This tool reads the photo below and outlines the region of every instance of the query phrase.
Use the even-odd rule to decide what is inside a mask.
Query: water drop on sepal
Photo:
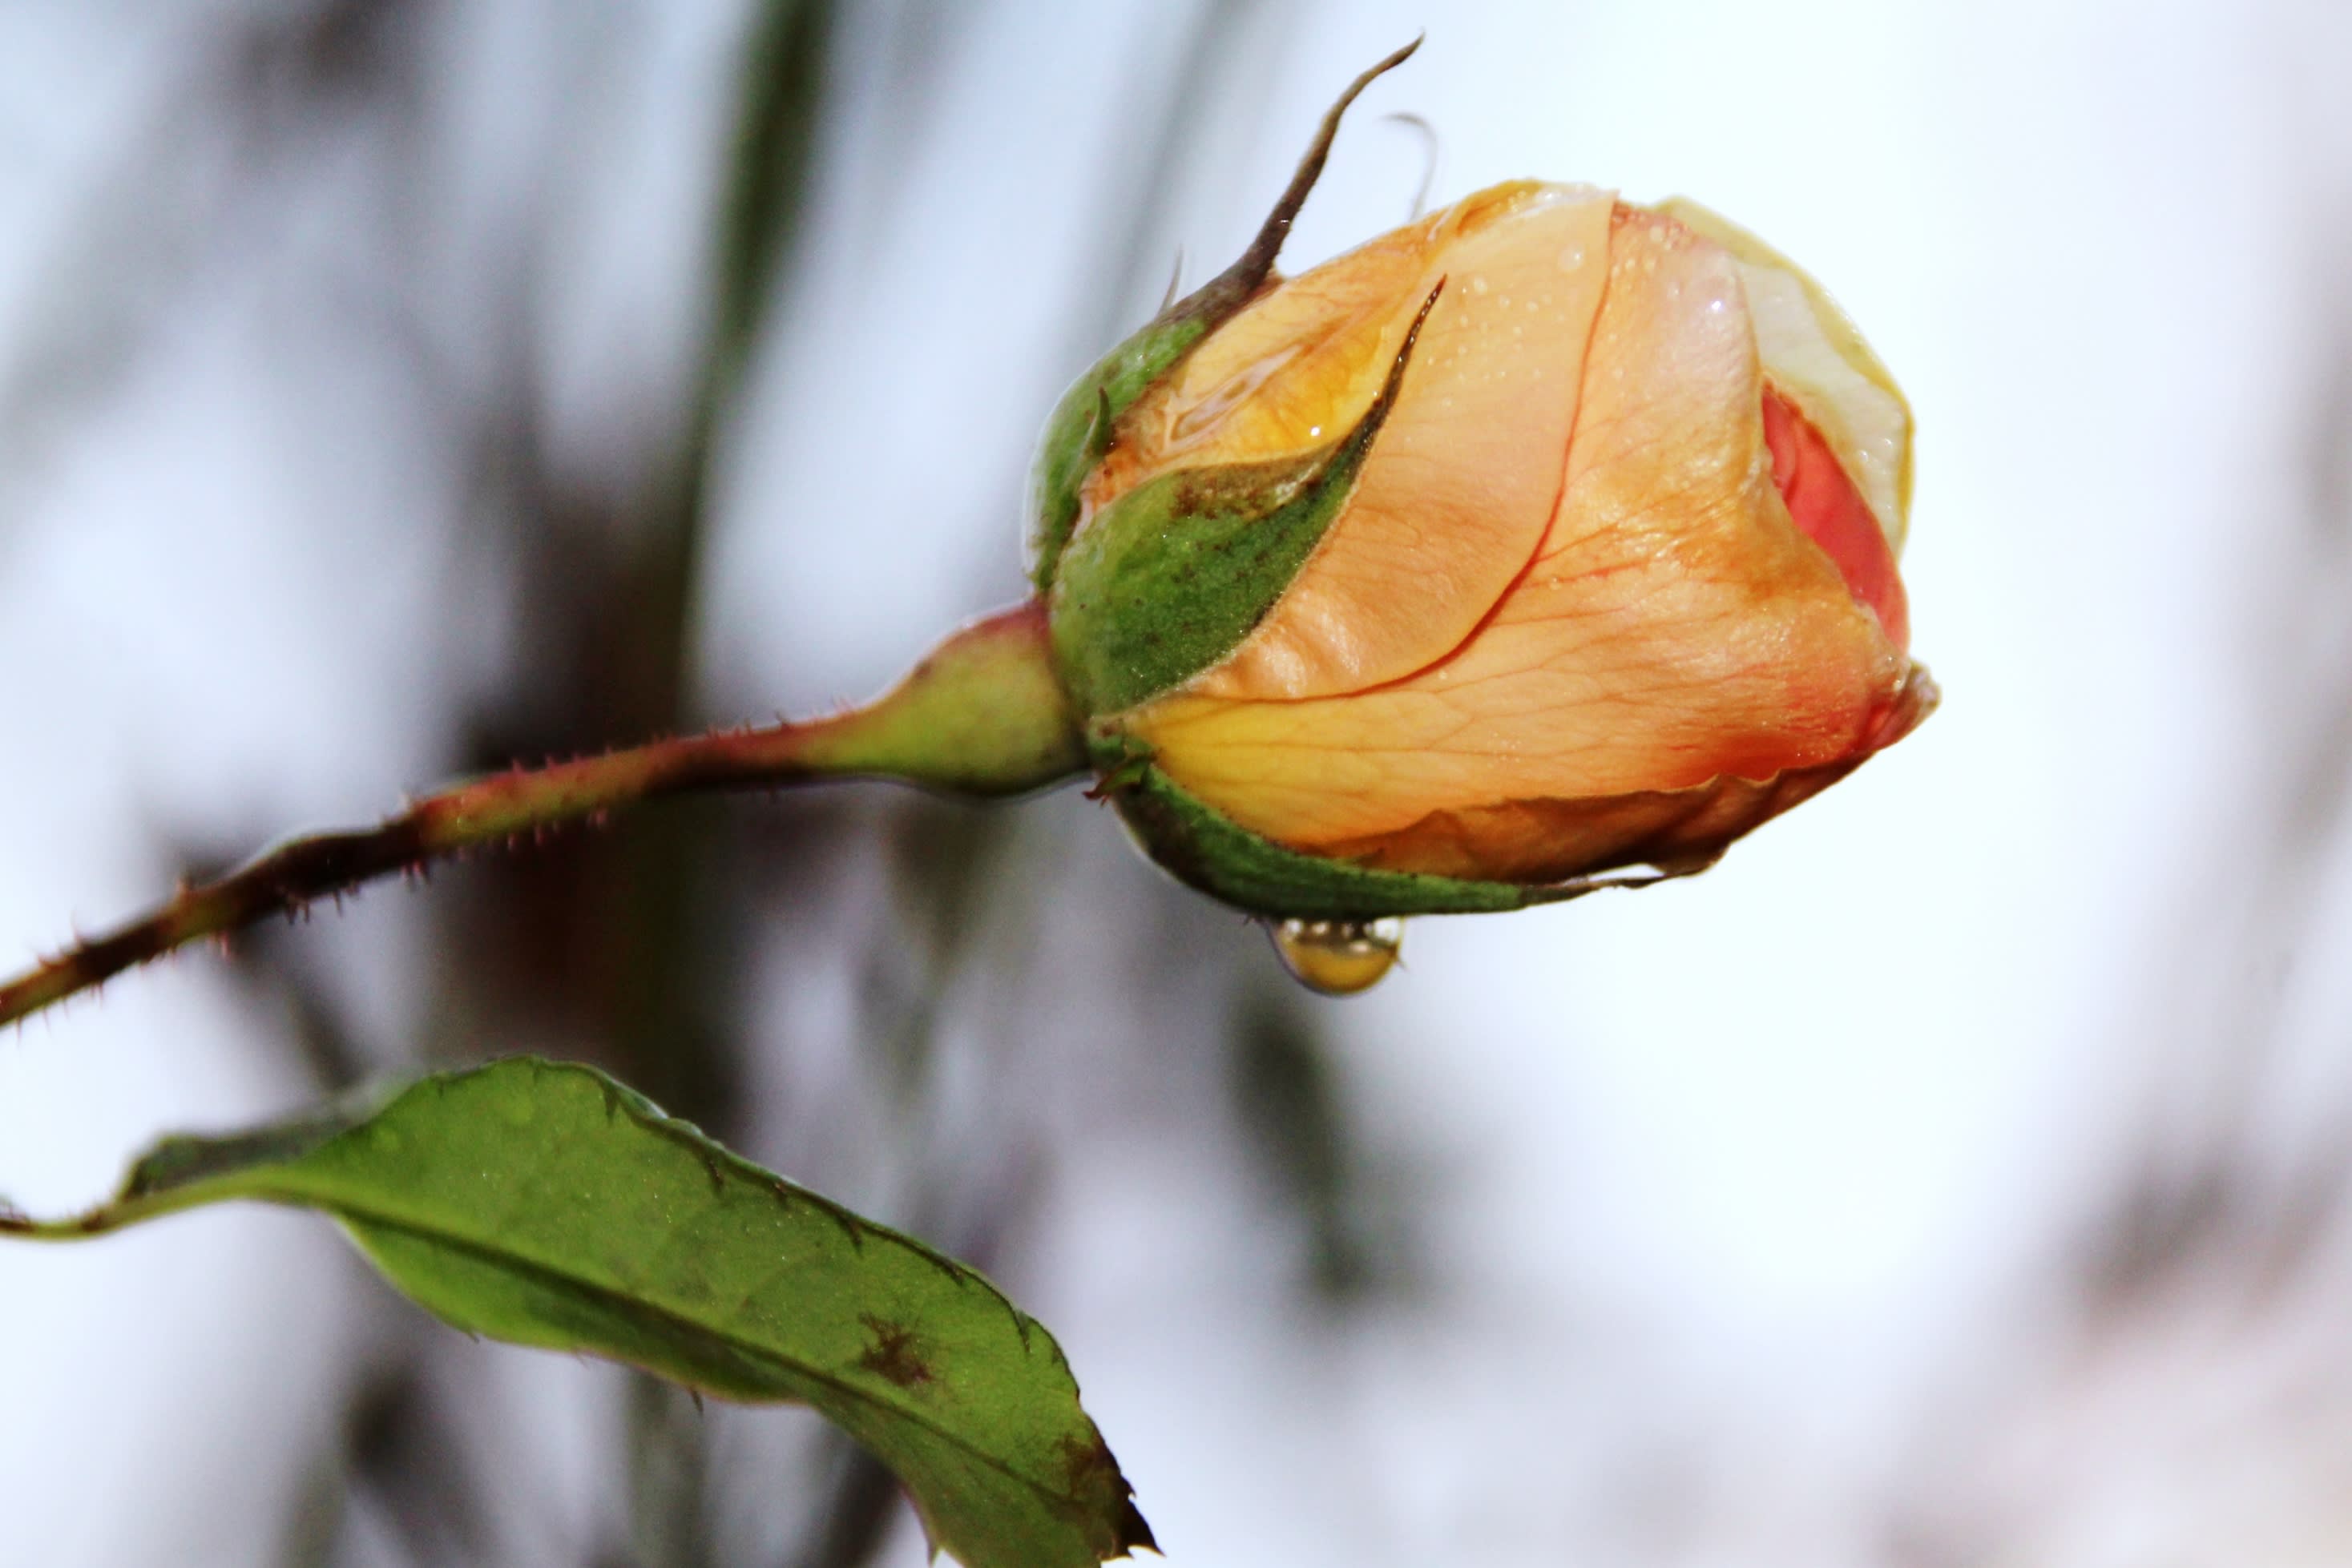
[[[1403,922],[1397,917],[1366,921],[1290,919],[1268,924],[1268,932],[1276,949],[1293,976],[1310,989],[1329,996],[1355,995],[1371,988],[1395,966],[1401,950]]]

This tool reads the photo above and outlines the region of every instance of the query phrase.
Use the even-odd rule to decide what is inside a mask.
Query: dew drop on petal
[[[1402,942],[1402,921],[1390,917],[1368,922],[1293,919],[1269,924],[1269,933],[1278,955],[1295,978],[1310,989],[1330,997],[1363,992],[1381,979],[1397,962]]]

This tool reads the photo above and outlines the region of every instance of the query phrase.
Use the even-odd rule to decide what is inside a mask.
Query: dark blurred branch
[[[896,1480],[887,1469],[865,1450],[843,1440],[833,1441],[834,1464],[812,1542],[790,1559],[792,1568],[862,1568],[872,1561],[882,1544],[900,1493]]]
[[[2176,1043],[2193,1054],[2164,1085],[2169,1121],[2190,1130],[2167,1138],[2164,1122],[2152,1128],[2122,1191],[2091,1218],[2082,1292],[2086,1319],[2095,1326],[2229,1259],[2228,1275],[2257,1295],[2287,1283],[2339,1234],[2352,1197],[2344,1153],[2352,1132],[2352,1099],[2327,1105],[2300,1159],[2286,1161],[2264,1125],[2264,1096],[2277,1094],[2284,1072],[2281,966],[2310,944],[2326,890],[2327,847],[2352,810],[2352,664],[2342,608],[2352,590],[2352,306],[2331,293],[2323,323],[2330,345],[2310,393],[2301,498],[2305,526],[2287,534],[2288,557],[2260,592],[2265,643],[2251,674],[2250,707],[2275,711],[2269,809],[2244,812],[2255,827],[2226,841],[2230,877],[2247,890],[2235,928],[2218,931],[2201,912],[2195,931],[2198,958],[2178,971],[2218,984],[2215,1010],[2186,1012],[2200,1027]]]
[[[829,5],[811,0],[772,0],[761,8],[744,48],[741,91],[725,197],[716,311],[704,398],[706,421],[730,397],[753,348],[781,262],[795,239],[821,104],[822,69],[832,23]],[[695,444],[706,450],[689,454],[689,467],[698,469],[706,459],[709,431],[698,432]]]
[[[719,216],[710,332],[672,483],[656,501],[639,538],[631,600],[619,606],[634,622],[642,664],[635,683],[642,707],[632,716],[656,732],[685,730],[695,723],[689,669],[717,438],[738,395],[795,233],[823,109],[820,87],[834,19],[829,0],[756,0],[741,56]],[[622,988],[610,1023],[614,1063],[627,1080],[704,1125],[725,1131],[737,1118],[737,1031],[730,1014],[731,965],[722,967],[706,937],[721,868],[709,821],[676,818],[630,838],[607,892],[606,923],[618,936]],[[641,1568],[699,1568],[719,1562],[708,1503],[710,1456],[700,1403],[642,1375],[632,1378],[623,1427],[631,1481],[630,1535]]]
[[[1328,1309],[1360,1304],[1375,1294],[1408,1286],[1416,1270],[1418,1249],[1406,1215],[1380,1201],[1384,1190],[1367,1169],[1314,1009],[1293,986],[1267,977],[1244,983],[1231,1035],[1231,1087],[1239,1127],[1249,1136],[1273,1191],[1304,1230],[1306,1285]]]

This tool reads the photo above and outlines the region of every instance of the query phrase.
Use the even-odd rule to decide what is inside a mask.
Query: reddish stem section
[[[184,889],[154,910],[0,984],[0,1023],[12,1022],[202,937],[222,936],[397,872],[415,871],[452,853],[685,793],[779,788],[835,778],[887,778],[975,797],[1014,794],[1059,781],[1083,768],[1083,751],[1048,660],[1045,611],[1034,601],[965,628],[946,641],[896,688],[871,703],[823,719],[665,740],[607,755],[462,782],[428,795],[373,828],[300,837],[278,844],[222,878]]]

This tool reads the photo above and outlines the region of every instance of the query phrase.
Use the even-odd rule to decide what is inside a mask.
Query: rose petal
[[[1911,480],[1912,420],[1908,404],[1888,371],[1841,308],[1811,277],[1749,232],[1696,203],[1679,197],[1659,204],[1658,213],[1727,248],[1738,267],[1766,375],[1815,424],[1860,492],[1894,552],[1899,555],[1906,535]]]
[[[1924,671],[1916,669],[1877,715],[1850,754],[1824,765],[1788,769],[1761,781],[1725,776],[1692,789],[1576,800],[1539,799],[1433,813],[1407,829],[1359,841],[1333,840],[1318,847],[1321,852],[1379,869],[1541,884],[1639,863],[1680,871],[1709,864],[1729,842],[1846,776],[1872,755],[1907,736],[1935,707],[1937,695]]]
[[[1763,393],[1763,423],[1776,484],[1797,528],[1830,555],[1856,601],[1872,610],[1896,647],[1908,648],[1907,600],[1886,538],[1819,429],[1768,382]]]
[[[1401,394],[1346,510],[1272,612],[1233,655],[1190,685],[1197,694],[1236,698],[1302,698],[1346,692],[1402,677],[1452,652],[1478,624],[1536,550],[1557,499],[1576,406],[1579,369],[1604,283],[1610,197],[1577,188],[1519,186],[1475,197],[1435,220],[1341,258],[1283,287],[1212,339],[1122,434],[1118,457],[1137,466],[1108,471],[1100,491],[1106,501],[1138,474],[1176,465],[1260,460],[1333,440],[1361,416],[1420,306],[1442,276],[1448,286],[1423,330]]]
[[[1723,778],[1766,781],[1785,771],[1838,767],[1863,754],[1904,687],[1909,664],[1853,597],[1828,558],[1797,531],[1773,485],[1761,425],[1761,383],[1734,258],[1665,218],[1621,206],[1612,244],[1610,281],[1584,372],[1581,407],[1558,513],[1532,565],[1459,653],[1400,682],[1340,697],[1290,703],[1242,702],[1181,693],[1144,707],[1132,723],[1175,781],[1244,826],[1298,849],[1373,855],[1400,870],[1475,863],[1487,847],[1506,864],[1524,857],[1524,818],[1494,814],[1515,802],[1574,801],[1694,789]],[[1417,825],[1450,812],[1444,845]]]
[[[1199,678],[1191,688],[1203,695],[1292,699],[1347,692],[1402,678],[1451,653],[1475,631],[1537,549],[1557,501],[1577,406],[1578,375],[1602,294],[1610,200],[1598,195],[1544,204],[1453,246],[1441,256],[1449,284],[1426,326],[1397,403],[1347,510],[1275,610],[1227,663]]]

